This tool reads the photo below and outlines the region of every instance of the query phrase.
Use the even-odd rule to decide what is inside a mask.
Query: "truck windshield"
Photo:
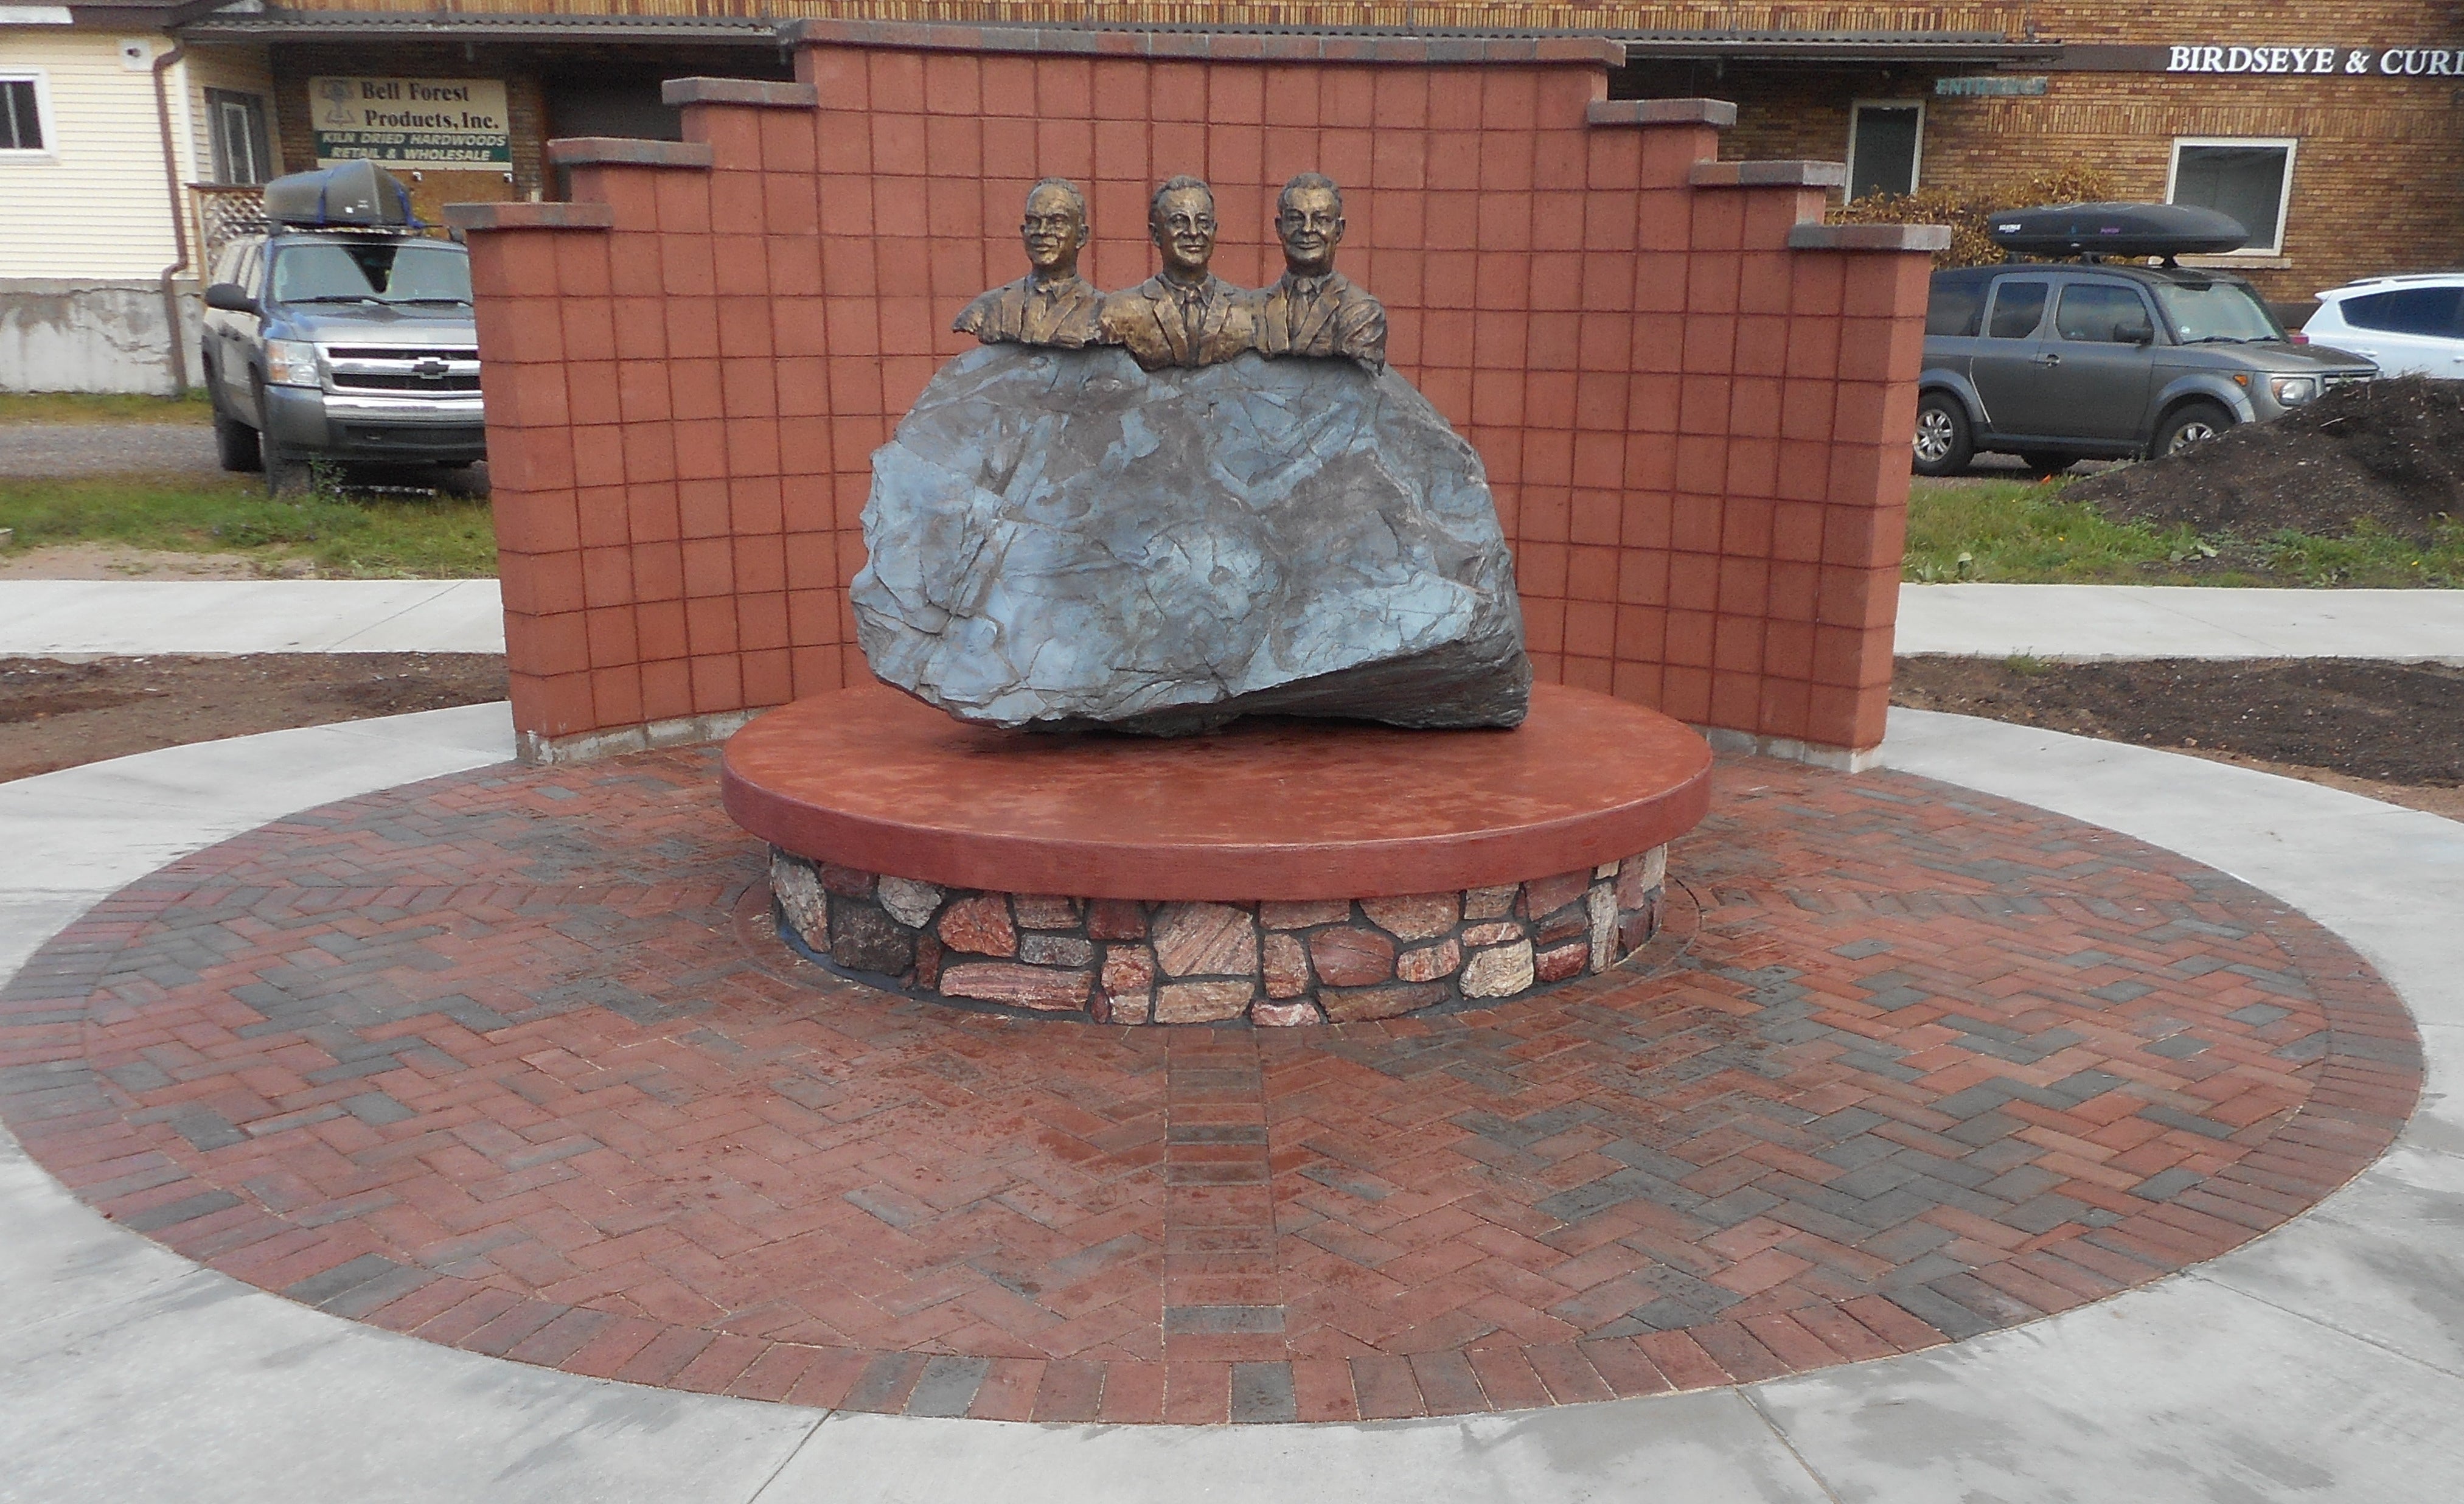
[[[461,247],[440,242],[355,242],[281,245],[276,251],[272,276],[271,299],[275,302],[347,301],[467,303],[473,296],[468,254]]]
[[[2181,343],[2281,341],[2286,337],[2270,313],[2245,286],[2233,282],[2186,283],[2158,282],[2155,289],[2159,303],[2175,327]]]

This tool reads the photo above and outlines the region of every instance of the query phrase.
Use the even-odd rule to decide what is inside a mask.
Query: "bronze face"
[[[1206,277],[1218,231],[1211,194],[1201,188],[1184,188],[1164,192],[1155,203],[1150,231],[1162,255],[1164,275],[1180,281],[1197,281]]]
[[[1338,196],[1332,189],[1311,186],[1287,189],[1282,198],[1276,221],[1276,231],[1283,246],[1288,270],[1297,276],[1317,276],[1331,270],[1345,226]]]
[[[1082,205],[1073,194],[1056,185],[1049,185],[1037,188],[1028,198],[1022,226],[1023,242],[1031,269],[1039,278],[1075,276],[1078,257],[1089,235]]]

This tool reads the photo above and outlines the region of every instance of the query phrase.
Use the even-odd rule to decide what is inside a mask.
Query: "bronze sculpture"
[[[1205,182],[1185,174],[1166,180],[1151,198],[1150,232],[1165,262],[1160,274],[1122,293],[1101,294],[1077,275],[1077,262],[1089,234],[1084,195],[1068,179],[1046,178],[1030,188],[1021,231],[1030,266],[1029,276],[979,296],[959,314],[953,326],[987,344],[1008,343],[1066,348],[1118,344],[1148,370],[1207,366],[1252,352],[1270,358],[1349,359],[1375,374],[1385,368],[1386,311],[1375,298],[1332,269],[1345,228],[1340,188],[1324,174],[1306,172],[1289,179],[1279,196],[1275,228],[1287,260],[1285,274],[1269,288],[1244,293],[1210,272],[1217,228],[1214,197]]]
[[[1239,290],[1208,270],[1218,231],[1212,191],[1201,180],[1181,174],[1159,186],[1151,201],[1150,232],[1165,262],[1161,273],[1133,288],[1110,295],[1104,300],[1101,321],[1106,343],[1119,343],[1146,369],[1199,366],[1226,361],[1254,347],[1250,304]]]
[[[1098,325],[1103,296],[1077,274],[1078,258],[1089,236],[1087,210],[1083,192],[1067,179],[1048,178],[1036,183],[1027,195],[1021,231],[1030,268],[1028,276],[979,295],[957,317],[953,328],[976,335],[982,343],[1010,343],[1075,348],[1104,342]]]
[[[1340,357],[1354,360],[1375,373],[1385,366],[1386,313],[1376,299],[1333,270],[1334,256],[1345,228],[1340,190],[1331,178],[1309,171],[1290,178],[1279,196],[1275,227],[1286,255],[1287,271],[1276,283],[1255,296],[1256,349],[1269,357]]]

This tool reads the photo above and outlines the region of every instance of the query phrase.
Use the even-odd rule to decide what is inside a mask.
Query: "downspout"
[[[187,391],[183,313],[178,299],[176,277],[188,269],[190,255],[187,227],[187,210],[183,195],[165,80],[167,71],[185,58],[185,44],[179,44],[156,58],[152,66],[152,78],[177,258],[160,274],[160,288],[168,334],[167,357],[171,393],[176,396]]]

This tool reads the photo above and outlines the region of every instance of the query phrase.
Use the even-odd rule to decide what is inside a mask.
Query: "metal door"
[[[2000,276],[1995,280],[1984,322],[1984,337],[1975,343],[1970,375],[1985,408],[1988,430],[1997,433],[2029,433],[2027,405],[2037,351],[2037,334],[2050,305],[2053,278],[2048,275]]]
[[[2035,345],[2025,410],[2036,415],[2029,431],[2064,439],[2129,444],[2143,442],[2152,374],[2153,311],[2137,286],[2117,280],[2066,279],[2057,290],[2055,310]]]

